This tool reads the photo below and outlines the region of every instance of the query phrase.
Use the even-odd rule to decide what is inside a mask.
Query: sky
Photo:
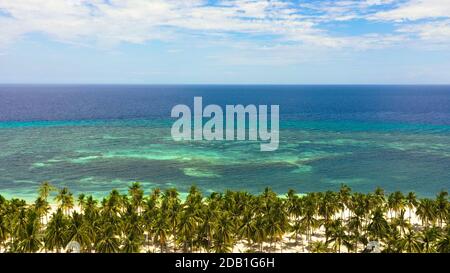
[[[151,84],[450,84],[450,0],[298,0],[292,1],[234,0],[6,0],[0,0],[0,83]]]

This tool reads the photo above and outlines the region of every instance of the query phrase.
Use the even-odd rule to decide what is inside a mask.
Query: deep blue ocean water
[[[48,180],[59,186],[67,186],[76,193],[86,192],[101,196],[113,188],[124,190],[133,181],[140,181],[146,189],[175,187],[184,192],[193,184],[198,185],[205,193],[229,189],[250,191],[256,193],[269,186],[282,195],[291,187],[299,192],[335,190],[344,182],[357,191],[370,191],[379,185],[389,191],[414,191],[423,196],[432,196],[441,190],[449,190],[450,183],[450,86],[304,86],[248,85],[234,86],[208,85],[171,86],[83,85],[0,85],[0,195],[32,198],[40,182]],[[280,105],[280,146],[276,152],[259,152],[259,143],[245,141],[175,142],[170,135],[170,128],[174,119],[170,118],[170,111],[175,104],[193,105],[193,96],[203,96],[203,104]]]

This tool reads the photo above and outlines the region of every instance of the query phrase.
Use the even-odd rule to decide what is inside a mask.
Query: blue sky
[[[253,83],[274,84],[450,84],[450,0],[361,0],[307,1],[217,0],[213,1],[191,0],[0,0],[0,83],[88,83],[179,84],[184,83],[249,84]]]

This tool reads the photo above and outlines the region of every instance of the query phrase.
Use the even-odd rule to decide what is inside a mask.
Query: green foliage
[[[176,189],[159,190],[154,188],[147,196],[141,184],[133,183],[125,195],[114,189],[99,202],[92,197],[84,194],[78,195],[75,206],[73,195],[67,188],[57,189],[45,181],[39,189],[39,196],[32,205],[18,199],[7,200],[0,195],[0,252],[65,252],[68,242],[79,242],[81,252],[103,252],[107,253],[124,252],[231,252],[238,243],[246,245],[246,252],[283,251],[286,244],[301,246],[301,251],[320,252],[360,252],[369,241],[379,241],[384,252],[435,252],[450,253],[450,230],[448,226],[450,207],[447,192],[441,192],[433,199],[426,198],[420,199],[413,193],[404,194],[397,192],[386,195],[383,189],[378,188],[374,193],[353,193],[348,186],[343,185],[338,192],[311,193],[301,196],[290,190],[285,197],[280,197],[268,187],[259,195],[253,195],[246,192],[227,191],[223,193],[213,193],[205,197],[197,187],[192,186],[183,202]],[[56,204],[52,210],[47,200],[54,191]],[[423,224],[412,223],[413,215],[417,216]]]

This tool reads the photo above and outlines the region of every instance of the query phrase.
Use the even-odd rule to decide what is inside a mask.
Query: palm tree
[[[73,197],[72,193],[67,189],[69,188],[64,187],[64,188],[60,190],[58,194],[55,198],[59,206],[64,212],[67,215],[69,215],[70,211],[73,207]]]
[[[403,209],[404,207],[404,203],[405,203],[403,194],[399,191],[397,191],[388,196],[388,206],[389,210],[394,212],[394,217],[397,217],[397,212]]]
[[[374,207],[378,207],[382,206],[386,202],[384,190],[382,188],[378,187],[377,187],[374,193]]]
[[[421,199],[416,210],[416,212],[417,216],[421,219],[422,223],[423,224],[427,227],[428,227],[430,223],[434,223],[437,216],[436,207],[436,205],[434,201],[430,199],[424,198],[426,199]]]
[[[39,216],[40,224],[41,222],[42,224],[44,216],[46,219],[46,223],[47,221],[47,217],[48,213],[50,210],[50,206],[46,200],[41,197],[38,197],[35,202],[34,205],[34,210],[36,211],[38,218]]]
[[[56,190],[56,188],[47,181],[45,181],[40,185],[38,193],[40,198],[44,200],[48,200],[47,199],[51,192]]]
[[[308,242],[309,245],[310,241],[311,243],[313,230],[318,226],[319,221],[315,218],[316,212],[316,207],[315,196],[310,194],[309,194],[305,197],[304,202],[304,213],[302,218],[300,221],[302,225],[306,228],[306,235]]]
[[[116,215],[120,212],[122,205],[122,201],[123,201],[122,197],[119,192],[115,189],[113,189],[107,198],[103,200],[104,204],[103,207],[103,211],[107,212],[107,213],[112,215]]]
[[[144,192],[140,183],[136,182],[134,182],[129,188],[129,195],[130,195],[132,199],[132,203],[133,207],[137,209],[138,213],[140,213],[140,210],[143,203],[143,200]]]
[[[253,216],[253,212],[249,210],[248,210],[244,212],[244,214],[241,225],[238,228],[238,232],[239,236],[247,241],[247,246],[250,247],[255,238],[254,239],[254,235],[256,230],[255,222]]]
[[[341,251],[341,246],[343,245],[349,250],[351,250],[353,246],[350,236],[346,233],[346,229],[344,225],[343,224],[343,220],[341,219],[337,219],[339,220],[334,220],[331,224],[330,228],[328,229],[328,233],[330,233],[326,236],[329,238],[326,242],[328,244],[332,242],[334,250],[338,252],[339,254]]]
[[[77,202],[79,207],[80,211],[83,211],[86,204],[86,195],[84,193],[80,193],[78,196]]]
[[[348,229],[349,233],[350,233],[354,243],[352,249],[354,249],[356,253],[358,249],[358,243],[364,240],[364,237],[362,236],[363,222],[363,218],[360,214],[356,214],[356,213],[347,221]]]
[[[416,207],[418,203],[417,202],[417,198],[415,193],[413,192],[409,192],[406,198],[406,204],[408,208],[409,212],[409,222],[411,223],[412,210]]]
[[[144,205],[144,208],[142,214],[143,227],[145,236],[145,241],[148,249],[149,246],[150,248],[150,241],[153,236],[152,232],[153,232],[154,225],[155,221],[155,216],[159,214],[159,208],[157,207],[159,202],[159,189],[158,192],[155,196],[155,191],[150,195],[148,199]]]
[[[208,205],[203,206],[202,211],[201,222],[198,229],[199,235],[200,246],[206,249],[207,253],[211,250],[212,246],[212,233],[216,230],[217,226],[217,220],[219,212],[217,202],[212,199],[210,199],[207,204]]]
[[[17,237],[19,233],[17,229],[19,221],[22,223],[21,227],[25,226],[25,203],[20,200],[14,198],[9,201],[1,197],[0,200],[0,224],[1,232],[0,236],[1,242],[4,246],[4,247],[10,251],[14,251],[18,248]]]
[[[286,206],[288,214],[290,217],[294,216],[297,202],[298,197],[296,194],[295,190],[289,189],[286,195]]]
[[[234,227],[233,222],[229,220],[229,213],[223,212],[219,217],[217,227],[213,235],[213,247],[216,253],[221,253],[230,252],[232,248],[234,242],[232,234],[234,233]]]
[[[379,240],[383,239],[388,232],[390,228],[388,223],[384,217],[384,213],[381,208],[377,208],[373,213],[372,216],[371,221],[367,227],[367,230],[372,237]]]
[[[31,253],[36,252],[40,249],[42,244],[41,240],[40,223],[40,218],[36,212],[31,209],[28,213],[26,226],[24,232],[21,236],[19,246],[19,252],[26,252]]]
[[[98,242],[98,236],[97,231],[101,230],[101,223],[100,210],[97,206],[97,202],[92,196],[88,196],[86,199],[83,211],[82,210],[83,216],[83,228],[82,226],[83,231],[89,239],[89,244],[87,240],[84,246],[86,252],[91,252],[93,249],[93,243]]]
[[[396,227],[395,225],[391,225],[390,232],[386,234],[383,240],[383,241],[385,245],[383,252],[388,253],[400,253],[403,251],[402,247],[403,247],[401,243],[399,243],[401,240],[401,235],[399,231]]]
[[[404,208],[403,210],[401,210],[399,215],[395,218],[392,220],[393,226],[395,229],[399,229],[400,235],[404,234],[406,229],[410,228],[411,225],[409,221],[406,220],[404,216],[405,212]]]
[[[325,242],[319,241],[315,241],[317,242],[313,242],[310,247],[310,251],[313,253],[327,253],[332,251],[329,247],[327,243]]]
[[[345,209],[349,207],[349,204],[351,200],[351,188],[348,186],[344,184],[342,184],[338,194],[339,202],[340,205],[341,203],[341,217],[344,221]]]
[[[199,220],[194,214],[189,212],[190,211],[185,211],[180,214],[179,219],[177,222],[178,223],[177,230],[177,235],[180,242],[182,243],[183,247],[183,252],[187,252],[189,246],[190,251],[192,251],[193,245],[194,237],[196,233]]]
[[[84,219],[83,215],[78,213],[79,212],[74,211],[69,219],[67,233],[67,239],[69,242],[72,241],[78,242],[80,244],[81,250],[88,249],[90,249],[90,246],[92,242],[92,240],[88,231],[88,228]]]
[[[304,212],[303,210],[302,203],[302,199],[298,199],[294,213],[294,220],[293,220],[291,225],[291,229],[294,233],[295,238],[295,242],[297,245],[299,235],[301,235],[300,238],[302,246],[303,247],[304,247],[303,242],[303,238],[302,234],[306,233],[307,228],[301,220]]]
[[[324,196],[321,197],[319,201],[319,207],[318,212],[323,218],[321,222],[322,224],[325,228],[325,235],[326,237],[325,239],[327,242],[328,238],[328,229],[333,221],[333,216],[337,213],[338,209],[339,208],[335,205],[339,202],[337,202],[337,198],[333,192],[329,191],[327,191]],[[345,200],[348,198],[347,195],[347,188],[342,187],[338,198],[341,200]],[[341,217],[343,220],[343,217],[341,213]]]
[[[135,210],[135,205],[129,204],[126,210],[122,216],[123,220],[121,224],[122,235],[121,248],[122,252],[129,253],[137,253],[141,251],[142,245],[144,241],[144,226],[142,222],[142,216],[138,214]]]
[[[265,214],[267,225],[267,234],[270,239],[270,243],[275,242],[275,248],[277,242],[282,240],[282,237],[285,233],[289,225],[288,218],[283,207],[283,203],[277,200],[271,207],[266,215]],[[280,246],[280,250],[282,251],[282,246]]]
[[[430,253],[435,252],[434,245],[439,233],[437,228],[435,227],[430,227],[432,228],[427,228],[421,232],[420,237],[420,239],[422,243],[423,252],[428,253]]]
[[[263,244],[266,240],[268,236],[267,237],[267,233],[266,229],[267,223],[265,222],[265,218],[260,214],[256,215],[254,222],[255,221],[254,226],[255,224],[255,231],[253,239],[259,246],[259,251],[262,252],[263,252]]]
[[[45,248],[49,250],[56,250],[56,252],[60,252],[60,250],[64,249],[68,242],[67,237],[67,224],[68,226],[67,219],[60,208],[54,213],[53,213],[51,218],[46,228],[45,236],[44,238]]]
[[[143,239],[142,238],[139,234],[133,232],[128,234],[123,238],[121,245],[121,251],[125,253],[139,253],[141,249]]]
[[[450,228],[448,227],[440,234],[439,235],[436,244],[436,248],[437,252],[444,253],[450,253]]]
[[[444,222],[448,220],[450,212],[450,205],[448,199],[448,192],[445,191],[441,191],[437,196],[435,201],[436,207],[436,216],[439,221],[439,226],[442,227]]]
[[[14,214],[14,218],[12,221],[13,239],[12,237],[11,247],[15,250],[20,250],[19,246],[20,242],[21,239],[27,236],[27,225],[28,227],[27,211],[25,207],[21,207],[15,212],[18,212]]]
[[[419,235],[411,229],[408,229],[408,232],[404,234],[404,236],[399,242],[400,246],[401,244],[401,249],[403,249],[407,251],[405,252],[411,253],[415,253],[420,252],[421,248],[421,243]]]
[[[116,233],[116,227],[112,224],[108,222],[104,224],[102,228],[102,232],[100,233],[100,237],[95,247],[96,252],[103,253],[115,253],[119,252],[120,248],[120,242],[117,234]]]
[[[157,216],[151,232],[154,236],[154,241],[159,243],[160,248],[160,252],[163,253],[163,251],[166,245],[170,227],[167,216],[165,211],[161,211],[158,216]]]
[[[168,224],[169,224],[172,235],[172,236],[174,243],[174,247],[176,244],[175,240],[177,237],[177,233],[176,235],[178,222],[178,214],[181,207],[181,201],[179,198],[179,194],[177,190],[173,188],[166,190],[162,198],[161,210],[165,211],[165,217]],[[176,251],[176,249],[173,250]]]
[[[10,231],[9,229],[9,225],[6,219],[5,214],[2,209],[0,212],[0,253],[2,250],[2,248],[5,243],[9,237]]]

